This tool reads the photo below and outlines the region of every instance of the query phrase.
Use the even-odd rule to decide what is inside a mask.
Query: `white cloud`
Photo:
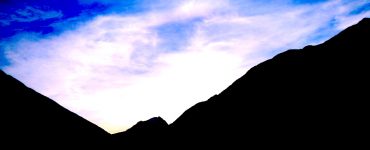
[[[356,23],[363,18],[368,17],[370,17],[370,11],[363,11],[350,15],[344,15],[338,16],[334,19],[336,19],[337,27],[338,30],[342,30]],[[342,6],[342,10],[345,12],[352,12],[351,8],[360,8],[363,6],[370,7],[370,2],[361,1],[357,1],[346,5],[350,5],[351,6],[343,7]]]
[[[226,0],[215,1],[206,0],[204,1],[182,1],[175,6],[134,15],[109,15],[99,16],[73,30],[69,30],[59,35],[46,37],[32,36],[28,34],[20,35],[3,47],[7,49],[7,57],[12,64],[4,70],[29,86],[102,127],[110,132],[117,132],[127,129],[138,121],[148,119],[155,116],[161,116],[171,123],[185,110],[199,101],[203,101],[220,92],[254,65],[288,48],[299,48],[311,42],[306,40],[334,18],[342,18],[343,22],[352,21],[359,21],[359,17],[354,19],[346,14],[355,6],[344,6],[339,1],[299,6],[291,6],[277,12],[269,12],[250,15],[245,15],[239,5],[235,5]],[[159,27],[180,22],[190,24],[189,27],[178,28],[181,30],[193,30],[190,35],[183,37],[167,37],[160,35]],[[176,49],[166,50],[164,42],[174,40],[183,40],[184,45]]]

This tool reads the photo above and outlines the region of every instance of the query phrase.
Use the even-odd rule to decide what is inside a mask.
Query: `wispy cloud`
[[[364,11],[351,15],[351,11],[365,4],[365,1],[344,4],[342,1],[331,1],[306,5],[299,5],[287,3],[280,4],[284,9],[265,10],[261,9],[254,13],[249,8],[260,8],[275,4],[265,4],[251,3],[247,1],[209,0],[198,1],[194,0],[178,1],[167,5],[164,1],[157,1],[163,5],[159,8],[140,13],[103,15],[81,24],[75,29],[53,36],[42,37],[35,34],[27,33],[17,36],[1,45],[6,50],[10,65],[3,69],[22,81],[27,85],[50,97],[59,103],[111,132],[117,132],[127,129],[138,121],[147,119],[154,116],[163,116],[168,122],[172,122],[185,110],[196,103],[207,99],[213,95],[220,92],[254,65],[288,48],[300,48],[307,44],[318,43],[364,17],[369,16],[369,11]],[[325,37],[321,38],[314,37],[319,33]],[[324,33],[320,33],[322,28],[327,28]]]
[[[4,19],[1,19],[0,22],[1,25],[4,26],[10,25],[13,22],[31,22],[39,20],[46,20],[55,18],[59,18],[63,17],[63,13],[61,11],[47,10],[43,10],[39,9],[29,6],[28,6],[23,9],[20,9],[16,10],[14,14],[9,15],[9,17],[4,17]]]
[[[80,3],[85,4],[97,3],[110,4],[116,4],[123,3],[123,1],[111,0],[79,0]]]

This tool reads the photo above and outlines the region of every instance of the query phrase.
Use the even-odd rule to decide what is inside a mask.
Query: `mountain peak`
[[[130,147],[138,149],[141,149],[145,147],[153,147],[158,148],[165,144],[163,142],[162,140],[167,133],[168,131],[168,126],[167,122],[160,117],[154,117],[145,121],[140,121],[135,125],[126,131],[124,132],[117,133],[112,135],[113,136],[114,144],[118,144],[113,147],[116,147],[125,146],[121,148],[126,148]]]
[[[134,133],[137,134],[144,134],[148,133],[151,134],[152,132],[156,132],[157,130],[161,130],[165,128],[167,128],[168,124],[165,120],[158,116],[159,117],[154,117],[145,121],[140,121],[132,127],[126,131],[124,132],[117,133],[114,135],[122,135]],[[139,132],[141,133],[138,133]]]
[[[169,125],[168,124],[165,120],[158,116],[159,117],[154,117],[145,121],[139,121],[136,125],[135,124],[133,128],[154,128],[161,127]]]
[[[145,121],[146,122],[150,123],[151,124],[164,124],[168,125],[168,123],[163,119],[159,116],[158,117],[154,117]]]

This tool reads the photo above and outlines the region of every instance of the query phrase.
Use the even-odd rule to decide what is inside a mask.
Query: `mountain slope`
[[[368,72],[369,65],[366,53],[370,48],[370,19],[363,19],[360,23],[347,29],[326,42],[316,46],[308,46],[301,50],[289,50],[274,57],[254,67],[224,91],[205,102],[197,104],[188,110],[171,125],[171,136],[181,140],[172,141],[178,145],[185,143],[192,145],[198,145],[206,147],[235,146],[239,148],[273,148],[282,147],[286,148],[323,147],[353,147],[365,140],[359,136],[364,134],[364,129],[366,115],[368,95],[365,88],[368,84]]]
[[[366,89],[368,82],[368,75],[367,71],[369,67],[367,52],[370,48],[370,19],[364,19],[358,24],[348,28],[324,43],[316,46],[307,46],[300,50],[288,50],[252,68],[242,77],[221,93],[212,97],[208,100],[197,104],[186,111],[173,123],[165,130],[153,137],[148,138],[147,134],[134,134],[141,133],[140,128],[136,128],[135,132],[119,133],[128,137],[137,136],[139,140],[130,142],[127,146],[137,145],[141,148],[157,148],[164,149],[189,148],[193,149],[206,148],[220,148],[224,147],[229,149],[266,148],[287,148],[291,149],[304,148],[353,148],[360,147],[367,142],[365,138],[367,126],[368,95]],[[144,145],[149,142],[156,143],[167,142],[157,145]]]
[[[48,145],[52,145],[59,148],[74,148],[81,147],[86,148],[100,146],[105,143],[109,136],[109,134],[100,128],[79,116],[69,111],[48,98],[27,87],[12,77],[7,75],[2,71],[0,71],[0,77],[1,119],[0,129],[1,131],[1,146],[8,144],[15,149],[17,146],[24,147],[25,145],[30,148],[54,149]]]

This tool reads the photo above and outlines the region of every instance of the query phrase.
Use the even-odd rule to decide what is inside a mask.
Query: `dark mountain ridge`
[[[242,149],[249,148],[255,149],[274,148],[296,149],[309,148],[355,148],[365,146],[367,133],[368,96],[366,88],[368,84],[368,57],[367,52],[370,48],[370,19],[366,18],[327,41],[315,46],[307,46],[300,50],[288,50],[254,67],[221,93],[212,97],[208,100],[197,104],[185,111],[176,121],[169,125],[159,117],[141,122],[125,132],[107,136],[106,132],[75,114],[68,111],[49,99],[26,87],[14,79],[0,71],[0,88],[2,103],[2,118],[5,118],[1,126],[4,132],[1,136],[5,138],[5,142],[32,143],[37,146],[42,146],[42,142],[50,142],[56,145],[70,145],[70,143],[78,143],[83,146],[95,146],[104,143],[112,149],[126,148],[139,149],[147,148],[166,149],[190,148],[195,149],[205,148],[209,149],[214,148]],[[33,135],[43,135],[38,139]]]
[[[180,146],[187,148],[218,148],[222,147],[235,148],[313,148],[321,147],[330,148],[355,148],[364,142],[366,120],[368,95],[365,88],[368,84],[368,71],[369,65],[366,51],[370,50],[370,19],[365,18],[356,25],[348,28],[329,40],[317,46],[307,46],[300,50],[288,50],[250,69],[247,73],[218,95],[214,96],[207,101],[201,102],[187,110],[173,123],[169,125],[167,131],[150,140],[155,141],[168,141],[167,145],[171,144],[175,147]],[[139,145],[140,141],[133,145]]]
[[[1,132],[1,145],[6,148],[15,149],[23,147],[44,149],[65,148],[88,148],[102,146],[106,143],[110,135],[105,131],[94,124],[71,112],[50,99],[42,95],[27,87],[12,77],[7,75],[2,71],[0,71],[0,77],[1,119],[2,117],[0,126]]]

